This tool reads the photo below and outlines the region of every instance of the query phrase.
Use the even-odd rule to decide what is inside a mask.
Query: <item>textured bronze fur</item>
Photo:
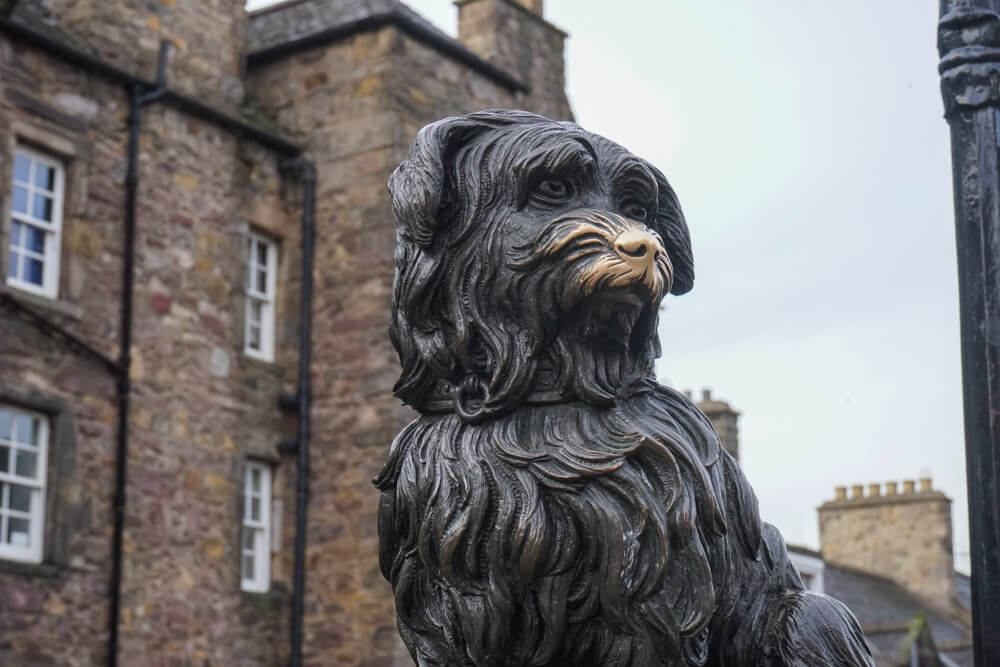
[[[677,199],[661,172],[614,143],[569,124],[515,111],[489,111],[436,122],[420,131],[409,156],[390,179],[398,232],[392,337],[404,368],[395,393],[423,414],[398,434],[377,485],[382,490],[379,519],[381,569],[394,588],[400,634],[418,665],[457,666],[873,665],[860,629],[848,610],[832,598],[805,592],[776,530],[760,521],[755,496],[735,461],[724,451],[707,420],[687,398],[654,382],[651,365],[659,352],[656,315],[663,296],[687,292],[694,281],[689,236]]]

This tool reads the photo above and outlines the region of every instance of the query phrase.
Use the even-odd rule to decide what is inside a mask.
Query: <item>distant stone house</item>
[[[974,664],[971,633],[971,597],[969,577],[953,570],[951,500],[942,492],[932,488],[931,478],[924,478],[918,484],[913,480],[875,484],[852,486],[849,498],[847,487],[836,487],[834,499],[824,503],[818,510],[821,548],[817,551],[789,544],[789,557],[808,589],[835,597],[847,605],[861,623],[879,667],[970,667]],[[738,458],[738,412],[706,389],[697,405],[710,419],[726,450]]]
[[[525,108],[559,119],[571,119],[562,70],[564,33],[542,18],[541,0],[460,0],[458,40],[445,35],[397,0],[293,0],[247,15],[242,0],[6,0],[0,3],[0,490],[0,665],[275,665],[409,665],[397,636],[391,594],[377,567],[376,492],[371,484],[394,434],[412,415],[390,395],[399,368],[387,336],[395,227],[385,184],[421,126],[440,117],[491,107]],[[304,596],[296,603],[296,572],[304,573]],[[311,294],[302,268],[312,257]],[[305,537],[303,559],[296,563],[297,539]]]
[[[822,574],[822,591],[842,600],[858,617],[874,651],[879,667],[970,667],[974,664],[971,630],[971,598],[969,578],[953,569],[951,500],[941,491],[933,489],[930,477],[919,481],[907,480],[902,483],[872,484],[853,486],[849,498],[847,487],[837,487],[834,498],[819,507],[820,553],[794,547],[793,560],[802,570]]]

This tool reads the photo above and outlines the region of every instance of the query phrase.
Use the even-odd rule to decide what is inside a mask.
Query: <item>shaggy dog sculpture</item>
[[[381,569],[394,588],[399,631],[418,666],[495,666],[560,665],[616,667],[675,665],[780,666],[873,665],[856,619],[837,600],[805,591],[776,529],[760,521],[754,493],[706,419],[688,399],[653,380],[659,302],[667,293],[680,294],[692,289],[693,267],[688,231],[674,193],[661,173],[620,146],[575,126],[516,111],[489,111],[439,121],[424,128],[390,182],[398,236],[391,336],[404,368],[394,393],[422,414],[398,435],[376,484],[382,490],[379,515]]]

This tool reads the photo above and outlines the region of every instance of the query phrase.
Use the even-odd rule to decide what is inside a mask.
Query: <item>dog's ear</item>
[[[408,157],[391,175],[388,186],[392,197],[392,203],[398,231],[401,237],[412,241],[422,248],[430,247],[438,226],[448,173],[446,167],[451,153],[455,147],[461,144],[483,125],[465,117],[449,117],[423,127],[417,135]]]
[[[648,165],[656,180],[658,189],[658,211],[656,220],[657,230],[663,239],[667,253],[674,268],[674,275],[670,293],[677,295],[684,294],[692,289],[694,280],[694,263],[689,231],[677,196],[662,173],[652,165]]]

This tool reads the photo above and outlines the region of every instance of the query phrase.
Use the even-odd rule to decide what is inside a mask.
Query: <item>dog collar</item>
[[[429,397],[417,409],[423,413],[437,414],[458,413],[465,421],[478,421],[488,415],[490,411],[484,407],[489,392],[485,381],[475,375],[468,375],[458,385],[444,380],[439,381]],[[547,405],[571,402],[574,398],[556,387],[557,379],[554,373],[540,370],[535,377],[536,389],[519,400],[518,405]]]
[[[531,392],[521,400],[518,404],[531,406],[546,405],[572,402],[573,398],[564,396],[561,392],[554,390],[540,391]],[[433,398],[423,403],[418,410],[423,413],[442,414],[461,412],[456,405],[456,396],[442,398]]]

